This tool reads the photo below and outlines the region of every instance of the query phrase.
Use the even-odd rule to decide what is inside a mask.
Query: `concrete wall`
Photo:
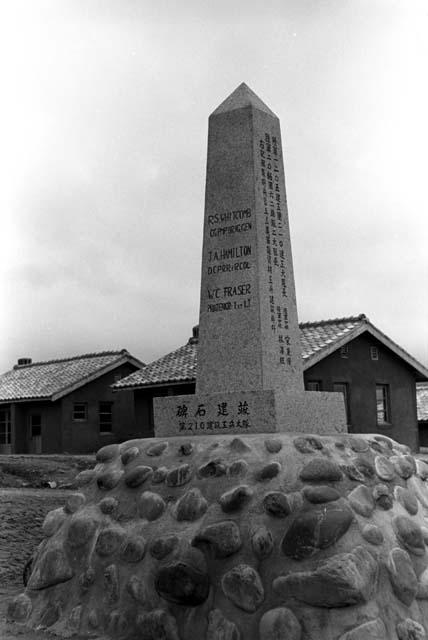
[[[418,434],[416,404],[416,384],[414,375],[404,362],[370,336],[363,334],[349,343],[348,358],[341,358],[339,350],[304,372],[305,382],[320,380],[324,391],[333,391],[333,382],[347,382],[349,386],[350,422],[348,431],[364,433],[381,433],[409,446],[414,450],[418,450]],[[376,421],[376,384],[388,384],[390,388],[391,410],[391,422],[387,425],[378,425]],[[379,360],[371,360],[370,353],[370,346],[378,346]]]

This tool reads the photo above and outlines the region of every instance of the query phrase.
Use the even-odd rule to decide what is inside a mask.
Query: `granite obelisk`
[[[244,83],[210,115],[209,128],[203,253],[202,263],[197,392],[273,389],[303,392],[303,375],[285,187],[279,119]]]
[[[343,397],[339,394],[304,391],[302,362],[285,185],[283,157],[279,119],[246,84],[241,84],[209,117],[209,127],[200,309],[197,383],[195,395],[154,399],[155,431],[156,436],[188,434],[288,431],[324,432],[347,431]]]

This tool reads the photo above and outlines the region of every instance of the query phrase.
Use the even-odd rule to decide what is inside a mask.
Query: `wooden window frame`
[[[109,434],[113,433],[113,401],[100,401],[98,408],[99,430],[101,434]],[[110,417],[110,420],[105,420],[106,415]],[[107,411],[104,409],[108,406],[109,410]],[[109,426],[108,430],[105,426]]]
[[[12,432],[11,413],[10,409],[0,409],[0,445],[10,445],[12,442]]]
[[[340,357],[344,359],[348,359],[349,357],[349,346],[347,343],[340,348]]]
[[[376,424],[379,426],[388,426],[392,425],[391,418],[390,385],[386,383],[376,383],[376,387],[375,392],[376,396]],[[378,392],[381,392],[381,398],[379,396]],[[382,414],[384,418],[380,418],[380,414]],[[379,409],[380,404],[381,408]]]
[[[30,413],[29,417],[30,437],[33,438],[42,436],[42,415],[39,413]],[[39,418],[40,420],[40,424],[38,425],[34,425],[34,418]],[[40,429],[40,433],[33,434],[35,433],[33,431],[35,426]]]
[[[377,346],[370,346],[370,357],[372,361],[378,361],[379,359],[379,350]]]
[[[88,403],[86,402],[74,402],[73,404],[72,419],[73,422],[87,422],[88,418]],[[80,412],[77,410],[77,406],[84,407],[84,411]],[[84,417],[76,417],[76,413],[84,413]]]

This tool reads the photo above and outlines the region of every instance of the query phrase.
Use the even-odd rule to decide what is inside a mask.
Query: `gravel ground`
[[[48,632],[28,630],[21,625],[7,623],[6,618],[7,606],[11,599],[24,590],[22,575],[25,564],[43,537],[41,526],[46,514],[50,511],[64,504],[74,485],[74,478],[81,469],[92,468],[95,462],[95,456],[45,455],[0,455],[0,640],[52,640],[58,637]],[[51,481],[58,487],[54,489],[45,488]]]
[[[16,595],[23,591],[22,573],[24,565],[34,549],[43,537],[41,527],[46,513],[51,510],[63,505],[70,491],[43,489],[10,489],[0,488],[0,640],[53,640],[54,636],[50,633],[29,631],[20,625],[6,623],[6,614],[8,602]]]
[[[70,492],[58,490],[40,489],[15,489],[0,489],[0,583],[18,587],[22,585],[22,574],[23,566],[43,537],[41,526],[48,511],[64,505],[66,498]]]
[[[83,469],[92,468],[95,463],[95,455],[64,455],[57,454],[45,455],[13,454],[11,455],[0,455],[0,488],[45,488],[50,487],[49,482],[54,482],[54,488],[62,488],[67,489],[72,488],[76,474]]]

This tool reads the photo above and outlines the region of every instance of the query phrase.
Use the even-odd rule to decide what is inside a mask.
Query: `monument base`
[[[299,432],[323,434],[347,432],[346,417],[342,393],[320,392],[282,393],[272,390],[187,395],[153,398],[155,437],[185,435],[230,434],[286,432]]]
[[[66,504],[48,513],[41,528],[45,539],[35,549],[27,588],[10,602],[7,616],[21,626],[11,628],[13,638],[29,629],[49,629],[42,637],[165,640],[273,639],[304,640],[398,640],[426,640],[428,625],[427,585],[428,559],[424,538],[428,512],[428,465],[385,435],[365,434],[280,434],[216,435],[143,439],[105,446],[97,452],[95,470],[84,469],[76,478],[78,492],[68,494]]]

